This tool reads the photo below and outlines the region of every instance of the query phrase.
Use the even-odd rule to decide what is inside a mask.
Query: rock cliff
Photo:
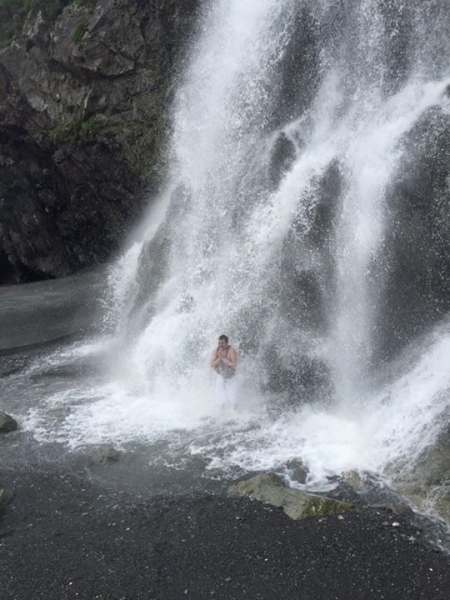
[[[110,258],[143,208],[146,198],[157,190],[164,172],[167,119],[176,78],[198,15],[198,0],[64,0],[34,0],[23,5],[21,0],[10,0],[2,8],[3,24],[0,33],[3,48],[0,52],[0,282],[33,280],[63,276]]]

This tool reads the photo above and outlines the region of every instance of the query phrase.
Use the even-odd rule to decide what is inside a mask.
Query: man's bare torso
[[[219,340],[218,347],[212,351],[210,366],[218,373],[226,377],[235,372],[237,363],[237,354],[235,349],[223,340]]]

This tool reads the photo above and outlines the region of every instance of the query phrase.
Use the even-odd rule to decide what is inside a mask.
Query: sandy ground
[[[259,600],[295,599],[306,600],[448,600],[450,596],[450,557],[426,544],[422,533],[404,517],[397,517],[384,509],[366,509],[344,517],[312,518],[294,523],[281,510],[246,499],[229,499],[221,495],[196,495],[146,497],[127,492],[114,492],[76,476],[36,473],[31,466],[28,472],[0,471],[0,481],[16,493],[0,524],[0,597],[4,600],[62,600],[74,598],[112,600],[246,599]]]

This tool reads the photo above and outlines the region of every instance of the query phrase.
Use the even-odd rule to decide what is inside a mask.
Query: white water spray
[[[424,8],[393,3],[399,21],[407,19],[410,66],[396,77],[390,47],[402,33],[399,29],[387,32],[381,4],[375,0],[355,1],[345,14],[337,1],[323,0],[314,3],[289,0],[223,0],[213,2],[174,105],[171,169],[167,188],[155,202],[153,214],[114,272],[116,317],[119,322],[115,345],[108,358],[113,367],[107,384],[73,392],[78,399],[57,434],[75,445],[86,443],[171,440],[180,453],[207,457],[210,468],[229,474],[236,467],[248,470],[279,469],[292,458],[300,458],[310,467],[311,482],[319,486],[326,476],[353,468],[382,472],[386,464],[408,453],[413,456],[438,434],[439,419],[448,404],[448,332],[444,329],[392,383],[375,386],[372,372],[373,336],[377,321],[383,276],[374,269],[382,255],[387,216],[386,191],[395,179],[403,153],[402,139],[429,108],[441,105],[450,74],[436,59],[432,71],[424,69],[427,58],[450,52],[445,30],[432,34]],[[226,332],[239,350],[241,387],[239,409],[222,412],[214,397],[207,362],[218,334]],[[315,73],[293,102],[286,91],[284,70],[297,71],[288,61],[290,44],[304,24],[314,41],[304,44]],[[67,393],[53,397],[31,416],[30,427],[35,428],[62,403],[70,402]],[[303,381],[318,376],[330,385],[310,388]],[[329,190],[324,183],[331,172],[337,174]],[[319,222],[324,210],[331,215],[324,225]],[[430,2],[430,14],[439,8]]]

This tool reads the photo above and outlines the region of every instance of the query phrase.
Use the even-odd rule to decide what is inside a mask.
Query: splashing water
[[[439,434],[440,421],[448,406],[450,332],[442,323],[423,345],[423,353],[413,361],[407,352],[397,379],[382,383],[374,377],[373,337],[382,314],[384,232],[389,224],[388,190],[397,177],[405,150],[403,139],[430,107],[442,107],[450,75],[442,57],[450,55],[447,28],[434,25],[440,4],[392,1],[390,11],[378,0],[355,0],[344,9],[338,1],[216,0],[205,20],[173,107],[173,133],[169,181],[141,230],[113,272],[114,302],[110,310],[119,325],[105,352],[108,369],[107,382],[88,382],[80,389],[59,391],[30,414],[28,427],[41,439],[57,438],[78,446],[85,443],[171,440],[179,453],[207,457],[209,468],[227,474],[237,467],[245,470],[278,469],[292,458],[300,458],[309,466],[311,483],[318,485],[329,475],[353,468],[382,472],[386,464],[407,455],[412,459]],[[207,360],[219,334],[226,332],[239,352],[240,406],[223,411],[215,399]],[[71,410],[51,433],[45,424],[64,404]],[[301,37],[302,52],[292,52]]]

